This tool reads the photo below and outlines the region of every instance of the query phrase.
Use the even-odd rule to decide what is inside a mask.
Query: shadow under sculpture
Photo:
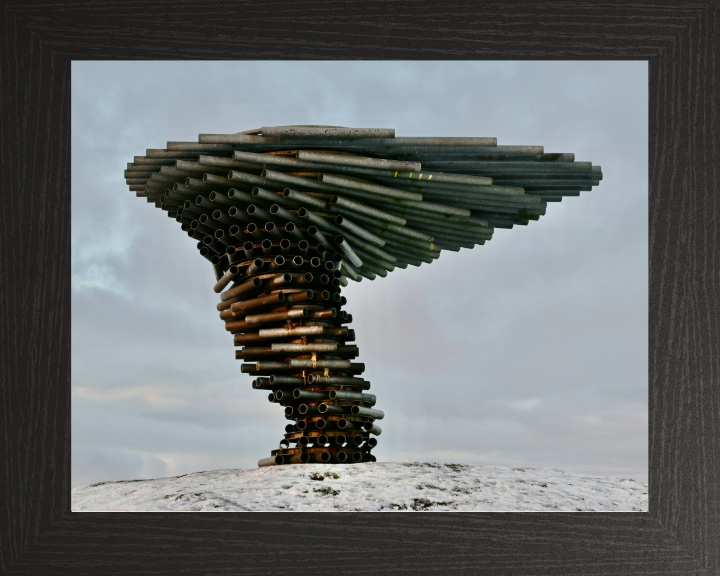
[[[278,449],[259,461],[260,466],[314,462],[372,462],[383,415],[363,375],[365,364],[355,361],[359,352],[341,288],[350,281],[375,280],[398,268],[432,263],[445,250],[471,249],[491,239],[494,229],[525,225],[545,214],[548,203],[589,191],[603,178],[599,166],[575,161],[573,153],[545,153],[542,146],[498,146],[495,138],[396,137],[393,129],[362,129],[322,126],[279,126],[234,134],[200,135],[197,142],[168,142],[166,149],[148,149],[145,156],[136,156],[124,172],[129,189],[167,213],[197,244],[198,252],[211,262],[216,276],[215,292],[220,294],[219,314],[237,347],[236,358],[244,361],[240,370],[255,377],[252,388],[268,392],[268,401],[280,405],[289,421]]]

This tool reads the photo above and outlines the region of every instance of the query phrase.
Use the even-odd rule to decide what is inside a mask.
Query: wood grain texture
[[[405,1],[343,4],[329,1],[295,2],[158,1],[26,2],[6,1],[0,5],[0,169],[2,177],[0,313],[0,429],[3,466],[0,472],[0,569],[3,574],[255,574],[316,573],[321,565],[341,574],[437,573],[537,575],[720,574],[720,241],[719,2],[529,2],[497,3]],[[650,513],[364,514],[70,514],[70,64],[73,59],[167,59],[638,59],[650,61],[650,398]]]

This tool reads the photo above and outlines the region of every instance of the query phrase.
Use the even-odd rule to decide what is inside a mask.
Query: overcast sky
[[[151,478],[222,468],[253,468],[279,444],[286,422],[281,409],[268,403],[266,392],[251,390],[251,376],[241,374],[231,337],[217,317],[213,270],[173,219],[127,190],[123,175],[126,163],[149,148],[164,148],[167,141],[197,140],[198,133],[230,133],[272,125],[311,124],[395,128],[397,136],[493,136],[500,145],[543,145],[546,152],[574,152],[576,160],[601,165],[605,179],[592,191],[548,205],[547,215],[525,227],[496,230],[492,242],[456,253],[444,251],[438,261],[344,288],[371,390],[386,415],[376,454],[379,461],[430,461],[518,467],[558,468],[586,474],[647,480],[648,350],[648,106],[648,75],[646,62],[74,62],[72,68],[72,485],[77,486],[104,480]]]

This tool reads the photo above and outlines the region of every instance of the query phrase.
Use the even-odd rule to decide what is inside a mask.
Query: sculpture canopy
[[[168,142],[166,149],[149,149],[127,166],[125,176],[130,189],[181,221],[192,215],[207,215],[202,229],[207,237],[224,228],[224,235],[206,242],[209,248],[222,255],[230,237],[232,224],[245,230],[251,224],[263,232],[268,223],[274,224],[268,234],[283,234],[287,225],[301,237],[301,228],[331,253],[341,253],[343,280],[375,279],[397,268],[433,262],[445,250],[468,249],[492,239],[493,229],[525,225],[545,214],[548,202],[557,202],[598,185],[603,176],[600,167],[587,162],[576,162],[572,153],[545,153],[542,146],[498,146],[495,138],[395,137],[395,130],[313,126],[266,127],[237,134],[201,134],[197,142]]]

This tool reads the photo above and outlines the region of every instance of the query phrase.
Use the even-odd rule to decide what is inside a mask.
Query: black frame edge
[[[0,5],[0,171],[6,209],[0,212],[2,268],[1,281],[0,431],[3,462],[0,496],[0,572],[11,574],[211,574],[315,572],[319,555],[341,573],[436,572],[518,574],[708,574],[720,572],[720,390],[720,276],[719,207],[720,125],[718,118],[720,28],[717,0],[698,3],[569,4],[555,0],[544,3],[445,4],[441,14],[434,3],[341,5],[331,2],[230,4],[215,0],[202,4],[151,0],[142,4],[102,1],[86,5],[10,1]],[[72,59],[274,59],[288,56],[300,59],[648,59],[650,84],[650,509],[649,513],[415,514],[71,514],[70,503],[70,69]]]

